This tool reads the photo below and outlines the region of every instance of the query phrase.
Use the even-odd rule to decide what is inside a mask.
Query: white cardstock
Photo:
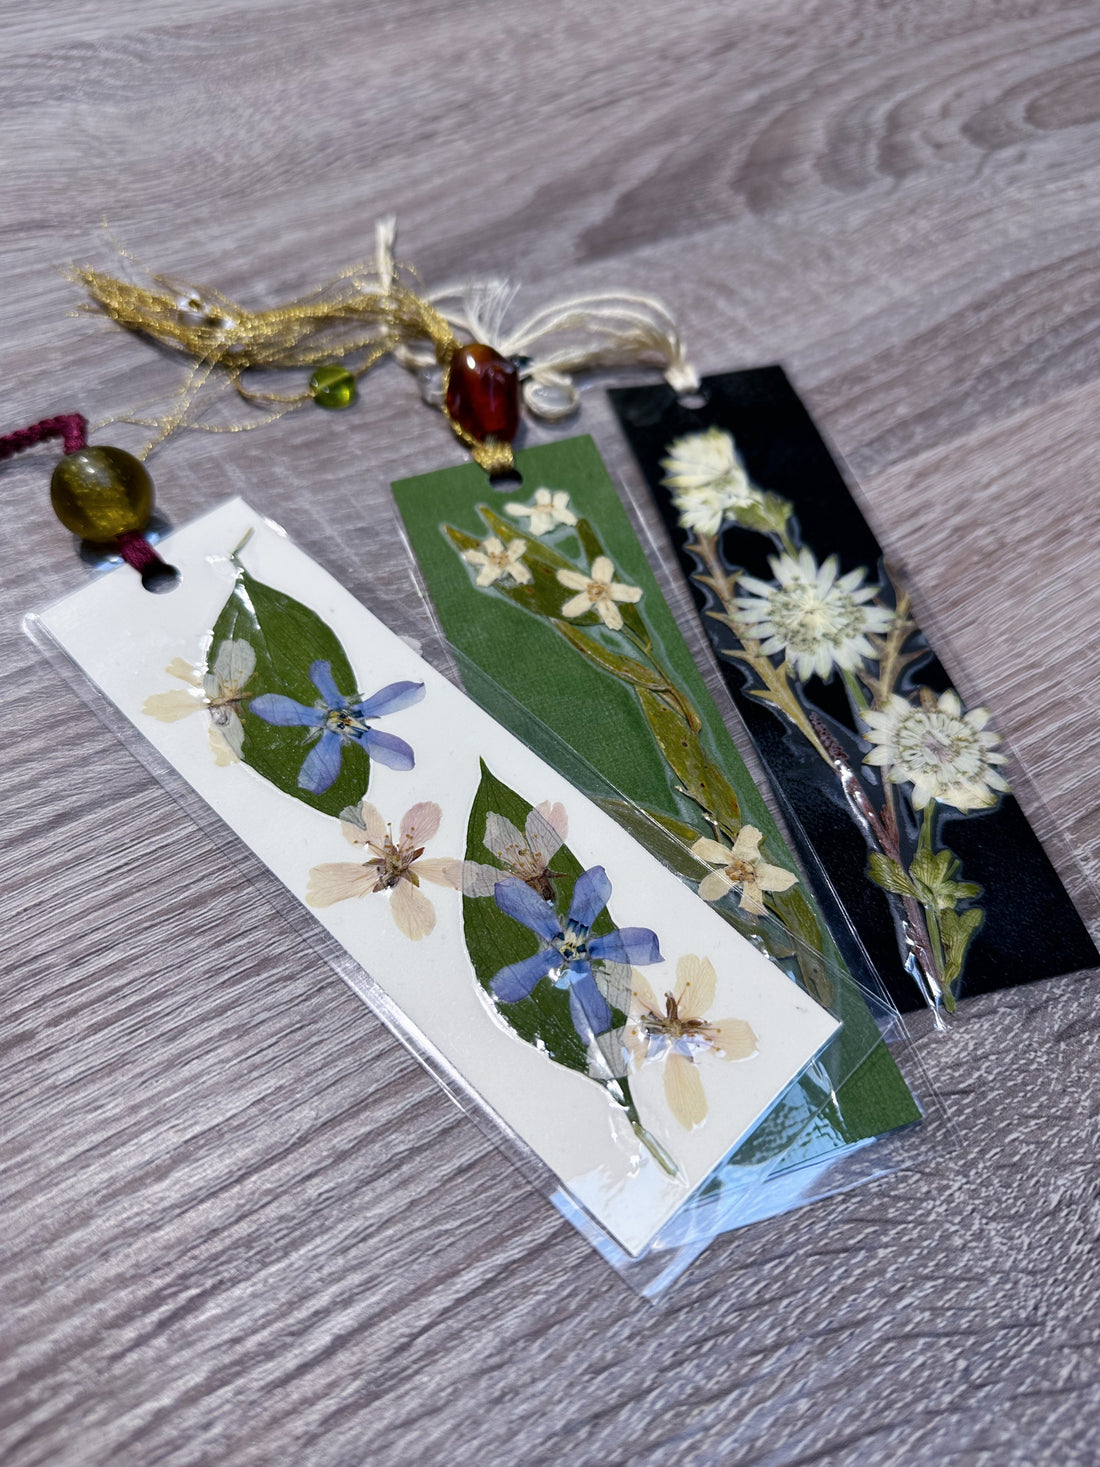
[[[44,612],[37,622],[278,878],[294,898],[304,903],[312,867],[365,859],[343,836],[340,822],[287,795],[238,760],[214,760],[205,713],[168,723],[142,712],[147,697],[175,686],[165,669],[175,658],[201,668],[215,623],[234,586],[231,552],[252,531],[240,558],[255,579],[304,603],[328,625],[345,648],[362,691],[405,679],[425,683],[423,701],[387,716],[380,725],[415,750],[415,767],[402,773],[372,759],[367,797],[396,832],[403,813],[419,801],[434,801],[443,813],[428,856],[461,858],[483,758],[495,776],[530,803],[561,802],[568,816],[568,846],[586,868],[603,865],[613,890],[609,908],[619,926],[655,929],[664,960],[643,970],[657,998],[674,989],[678,961],[689,954],[710,959],[718,979],[710,1016],[743,1020],[756,1036],[756,1053],[736,1062],[705,1051],[692,1057],[706,1097],[706,1120],[688,1129],[671,1111],[664,1083],[665,1056],[637,1065],[628,1078],[643,1125],[675,1161],[680,1175],[671,1177],[655,1161],[604,1087],[554,1061],[510,1031],[477,981],[464,942],[462,895],[457,890],[425,885],[437,915],[434,931],[413,942],[395,924],[387,890],[312,910],[420,1037],[437,1052],[489,1110],[548,1165],[583,1208],[633,1257],[644,1251],[667,1220],[756,1125],[841,1026],[602,811],[423,660],[272,524],[235,498],[169,536],[160,548],[183,577],[173,592],[152,596],[125,566],[96,580]],[[304,755],[311,731],[301,728]]]

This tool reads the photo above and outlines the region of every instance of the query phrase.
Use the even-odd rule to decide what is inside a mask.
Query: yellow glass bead
[[[126,533],[144,531],[152,512],[154,497],[152,480],[143,463],[119,448],[94,446],[63,456],[53,471],[50,487],[51,502],[58,519],[73,533],[92,543],[107,543]]]
[[[340,409],[351,405],[356,398],[356,379],[352,373],[338,364],[330,364],[319,367],[312,375],[309,385],[310,394],[319,406],[329,409]]]

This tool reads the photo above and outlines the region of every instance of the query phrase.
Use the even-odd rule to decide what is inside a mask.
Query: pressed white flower
[[[749,593],[735,598],[738,620],[745,633],[760,643],[764,655],[783,654],[802,682],[814,675],[829,678],[834,668],[855,672],[864,658],[876,656],[868,635],[888,631],[894,617],[891,609],[871,604],[880,587],[865,584],[866,571],[862,567],[838,577],[839,562],[831,555],[819,568],[811,551],[803,547],[796,558],[784,553],[769,559],[775,582],[770,584],[743,574],[738,579],[738,590]]]
[[[614,581],[614,568],[610,558],[600,555],[594,561],[589,574],[564,569],[557,571],[557,580],[563,586],[579,593],[562,605],[561,614],[568,618],[579,617],[594,608],[608,629],[619,630],[623,625],[623,619],[616,603],[637,603],[642,597],[642,589]]]
[[[511,876],[516,876],[546,900],[554,900],[553,879],[561,874],[550,870],[550,863],[566,839],[568,827],[564,805],[544,801],[528,813],[523,834],[510,820],[494,811],[487,816],[484,843],[501,864],[497,866],[471,861],[463,862],[463,894],[470,897],[492,897],[497,883]]]
[[[737,519],[736,510],[763,506],[765,497],[750,482],[737,456],[733,439],[727,431],[714,427],[706,431],[678,438],[669,447],[668,456],[660,462],[665,472],[663,482],[670,487],[682,528],[713,537],[727,521]]]
[[[702,1123],[707,1115],[707,1100],[696,1062],[707,1053],[730,1061],[748,1059],[758,1050],[757,1035],[746,1021],[734,1018],[711,1020],[704,1017],[715,999],[716,974],[711,960],[690,954],[678,960],[676,989],[665,994],[663,1003],[657,999],[646,978],[636,969],[632,970],[632,999],[624,1037],[637,1065],[663,1058],[665,1095],[672,1113],[687,1130]]]
[[[490,586],[500,579],[510,577],[513,582],[520,585],[530,583],[533,579],[531,571],[523,561],[523,555],[527,547],[527,542],[521,538],[514,538],[505,546],[496,536],[490,536],[481,542],[477,549],[472,548],[462,552],[462,558],[469,563],[479,567],[475,585],[482,587]]]
[[[557,525],[575,526],[578,518],[569,505],[569,494],[565,491],[552,491],[547,488],[539,488],[535,492],[532,502],[526,505],[511,501],[505,505],[505,512],[516,517],[529,517],[531,534],[541,536],[551,531]]]
[[[922,810],[932,799],[962,811],[992,807],[1009,786],[994,766],[1006,763],[1006,756],[993,751],[1001,737],[986,728],[990,713],[980,707],[964,714],[961,702],[952,690],[937,696],[928,689],[921,689],[921,703],[913,704],[894,693],[881,711],[861,712],[867,742],[875,745],[864,761],[885,769],[885,778],[894,784],[908,782],[913,785],[913,806]]]
[[[218,764],[225,765],[239,760],[244,734],[239,714],[244,702],[250,695],[242,691],[255,669],[255,653],[250,643],[242,639],[226,639],[220,646],[212,668],[203,676],[182,658],[174,658],[166,667],[166,672],[186,683],[188,687],[150,695],[143,704],[143,712],[162,721],[173,722],[199,710],[209,712],[211,721],[209,732],[210,745]]]
[[[365,799],[359,807],[350,807],[341,813],[341,829],[351,844],[367,847],[373,855],[364,863],[328,863],[312,868],[305,901],[311,906],[325,907],[346,899],[388,891],[390,911],[399,930],[414,942],[430,934],[436,922],[434,907],[419,885],[423,881],[454,889],[461,888],[463,862],[446,858],[423,858],[424,846],[438,831],[442,810],[435,802],[420,802],[411,807],[402,819],[397,840],[377,809]]]
[[[760,856],[760,846],[763,838],[761,830],[746,824],[740,830],[732,847],[728,847],[713,839],[701,838],[691,847],[692,855],[718,868],[705,877],[700,884],[699,893],[706,901],[717,902],[735,885],[741,888],[739,907],[752,914],[760,915],[765,911],[763,892],[784,892],[798,882],[797,874],[765,862]]]

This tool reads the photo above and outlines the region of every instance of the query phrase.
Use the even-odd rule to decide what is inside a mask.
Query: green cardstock
[[[800,957],[771,943],[774,954],[805,987],[842,1014],[851,1056],[866,1051],[875,1021],[851,979],[837,995],[830,974],[844,972],[802,882],[780,889],[797,867],[730,737],[648,564],[646,557],[592,440],[585,436],[519,451],[515,458],[523,483],[501,491],[472,463],[397,482],[392,489],[446,637],[463,657],[467,690],[505,725],[516,727],[519,703],[650,818],[611,795],[599,801],[657,855],[697,881],[708,868],[686,850],[700,836],[732,848],[743,825],[759,832],[756,897],[801,940]],[[880,1040],[821,1110],[822,1076],[809,1072],[734,1158],[749,1168],[782,1154],[782,1171],[826,1160],[859,1143],[919,1119],[920,1112],[885,1043]],[[563,750],[545,742],[538,750],[550,763],[560,763]],[[809,1112],[821,1109],[815,1122],[790,1143]],[[516,730],[537,744],[538,724]],[[740,914],[727,900],[721,909],[736,922]],[[829,970],[814,961],[815,949],[830,960]],[[744,884],[741,907],[752,903]],[[742,930],[756,930],[745,913]]]

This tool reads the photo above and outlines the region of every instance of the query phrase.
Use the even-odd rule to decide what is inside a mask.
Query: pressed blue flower
[[[645,965],[663,961],[656,934],[645,928],[623,928],[601,936],[589,937],[590,930],[611,896],[611,884],[602,865],[583,872],[576,880],[568,916],[564,925],[552,906],[521,880],[510,878],[495,884],[494,899],[501,910],[537,934],[546,945],[531,957],[501,968],[491,980],[490,989],[495,999],[512,1004],[527,996],[542,978],[550,976],[558,988],[568,989],[571,1019],[578,1034],[586,1044],[612,1026],[612,1009],[593,978],[592,961]]]
[[[369,721],[418,703],[424,696],[424,683],[405,681],[392,683],[368,698],[353,700],[342,695],[336,684],[329,661],[319,660],[312,663],[309,675],[322,700],[310,707],[282,694],[263,694],[251,700],[250,711],[269,724],[280,726],[302,726],[312,729],[309,738],[318,740],[305,758],[298,777],[298,786],[318,795],[329,789],[339,775],[344,744],[358,743],[367,749],[372,758],[402,773],[414,768],[414,751],[404,740],[371,727]]]

